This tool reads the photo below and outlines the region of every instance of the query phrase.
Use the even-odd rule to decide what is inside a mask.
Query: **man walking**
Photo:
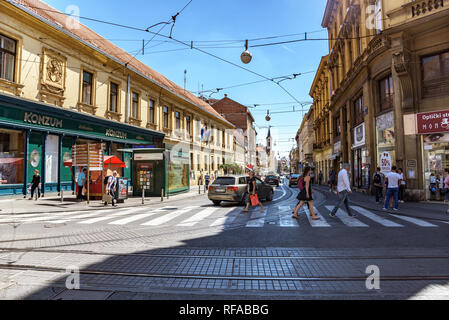
[[[209,173],[206,173],[205,176],[205,191],[208,191],[208,189],[210,182],[210,178]]]
[[[116,207],[115,200],[116,202],[116,192],[115,192],[117,181],[117,171],[113,171],[113,175],[111,176],[109,176],[108,181],[106,187],[106,193],[110,195],[112,198],[112,206],[115,207]],[[107,202],[104,204],[107,205]]]
[[[323,179],[323,175],[322,171],[320,171],[318,177],[319,184],[321,187]]]
[[[349,195],[352,195],[352,191],[350,186],[350,182],[348,173],[350,168],[350,164],[345,163],[342,170],[339,172],[338,177],[337,193],[340,199],[339,202],[329,215],[333,218],[336,214],[338,209],[344,204],[347,212],[350,217],[356,217],[357,215],[352,213],[349,204]]]
[[[390,200],[393,195],[394,198],[394,206],[393,211],[398,211],[399,210],[398,206],[398,202],[399,186],[401,182],[401,177],[397,172],[397,167],[393,166],[391,172],[387,174],[385,178],[388,185],[386,196],[385,203],[383,210],[388,210],[389,208]]]
[[[329,177],[330,191],[332,192],[334,191],[334,187],[336,184],[336,172],[334,168],[331,168],[329,175]]]
[[[380,203],[380,200],[383,196],[384,176],[381,171],[380,167],[378,167],[376,172],[375,172],[373,176],[373,180],[375,191],[375,195],[376,203]]]
[[[86,183],[87,173],[87,169],[85,168],[81,171],[83,172],[79,172],[77,179],[78,190],[77,201],[83,201],[83,190],[84,186]]]
[[[34,175],[31,184],[31,196],[28,200],[32,200],[34,195],[34,192],[37,191],[37,196],[38,196],[36,200],[40,198],[41,196],[40,190],[41,178],[39,174],[39,170],[35,170],[34,173]]]

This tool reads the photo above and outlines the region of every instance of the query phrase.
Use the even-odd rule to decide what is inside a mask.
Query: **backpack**
[[[302,191],[304,190],[304,183],[303,185],[304,181],[304,177],[302,177],[298,182],[298,186],[301,192]]]
[[[381,178],[380,174],[376,173],[374,177],[374,183],[376,184],[380,184],[381,182]]]

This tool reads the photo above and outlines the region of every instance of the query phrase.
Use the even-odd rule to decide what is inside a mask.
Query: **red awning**
[[[0,158],[0,164],[19,164],[24,162],[24,159],[22,158]]]
[[[122,168],[126,168],[126,164],[120,160],[117,156],[105,156],[104,159],[104,163],[106,166],[109,165],[118,165]],[[72,167],[72,159],[65,161],[64,164],[65,167]]]

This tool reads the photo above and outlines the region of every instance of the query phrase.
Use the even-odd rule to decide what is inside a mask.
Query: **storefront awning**
[[[22,158],[1,158],[0,161],[0,165],[3,164],[19,164],[24,162],[24,159]]]
[[[122,168],[126,168],[126,164],[120,160],[117,156],[105,156],[104,159],[104,163],[106,166],[111,165],[118,165]],[[72,159],[71,159],[64,162],[64,167],[72,167],[73,162]]]

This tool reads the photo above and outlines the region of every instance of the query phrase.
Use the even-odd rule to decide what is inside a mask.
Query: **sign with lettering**
[[[449,110],[444,110],[442,111],[437,111],[417,114],[417,118],[418,134],[440,133],[445,132],[449,132]]]
[[[381,172],[385,174],[391,172],[392,168],[392,159],[390,154],[388,153],[390,152],[383,152],[380,157],[380,164]]]
[[[354,141],[353,148],[357,148],[365,145],[365,123],[363,123],[355,128],[354,129]]]
[[[24,118],[24,122],[28,123],[41,125],[51,127],[59,128],[63,128],[63,120],[57,119],[49,116],[41,115],[30,112],[25,112]]]
[[[127,139],[127,133],[120,131],[111,129],[107,129],[105,135],[109,137],[113,137],[123,139]]]

